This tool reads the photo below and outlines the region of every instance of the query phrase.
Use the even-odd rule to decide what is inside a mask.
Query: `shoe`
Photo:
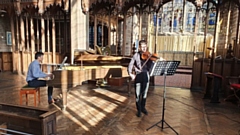
[[[56,100],[54,99],[50,100],[47,102],[50,104],[55,103]]]
[[[140,110],[146,115],[148,115],[148,111],[146,109],[142,109],[144,110]]]
[[[141,112],[139,110],[136,115],[137,117],[141,117]]]

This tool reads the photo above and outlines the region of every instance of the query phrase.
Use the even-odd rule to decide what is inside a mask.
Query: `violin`
[[[144,60],[145,60],[149,61],[147,60],[157,61],[155,60],[159,59],[159,56],[158,58],[156,53],[152,54],[149,52],[147,51],[141,54],[141,58]]]

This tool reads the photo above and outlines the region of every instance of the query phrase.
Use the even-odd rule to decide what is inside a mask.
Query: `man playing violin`
[[[134,54],[128,66],[128,74],[130,75],[131,79],[135,81],[135,93],[136,99],[137,117],[141,117],[141,112],[145,114],[146,115],[148,115],[148,113],[145,107],[146,103],[147,94],[149,86],[149,82],[150,78],[149,73],[151,69],[153,64],[153,60],[149,57],[153,56],[147,51],[147,43],[145,40],[141,40],[139,43],[139,51]],[[146,53],[148,57],[144,57],[146,56]],[[134,72],[134,73],[132,72],[133,70]]]

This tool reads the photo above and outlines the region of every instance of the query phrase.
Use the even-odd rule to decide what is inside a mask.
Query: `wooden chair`
[[[20,96],[20,106],[22,103],[22,95],[24,95],[25,93],[26,99],[26,105],[28,102],[28,94],[33,94],[34,96],[34,104],[36,107],[37,94],[38,92],[38,102],[40,102],[40,87],[30,87],[27,85],[23,86],[20,90],[19,94]]]
[[[233,97],[237,99],[238,101],[238,106],[240,106],[240,76],[237,77],[233,76],[227,76],[226,78],[228,81],[228,87],[231,92],[232,90],[232,93],[230,94],[224,99],[225,101],[231,99]]]

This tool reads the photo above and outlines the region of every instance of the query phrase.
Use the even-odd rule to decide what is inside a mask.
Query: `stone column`
[[[238,19],[236,29],[237,27],[236,34],[236,38],[233,49],[235,57],[239,57],[239,34],[240,36],[239,32],[240,18],[240,11],[239,13],[240,9],[238,7]]]
[[[124,17],[123,28],[123,38],[122,51],[122,55],[125,56],[125,52],[126,48],[125,49],[126,45],[126,18],[127,20],[126,16],[127,18],[126,13],[124,13]]]
[[[144,9],[140,9],[139,18],[139,40],[142,40],[142,23],[143,11],[142,10]]]
[[[25,30],[26,40],[26,47],[27,47],[24,53],[25,53],[25,58],[24,56],[25,60],[27,56],[27,61],[24,62],[25,67],[25,71],[29,70],[28,69],[29,62],[30,64],[32,60],[30,51],[29,38],[29,16],[27,13],[26,18],[25,26],[26,32]]]
[[[185,26],[186,14],[186,5],[185,7],[186,3],[186,0],[184,0],[183,3],[183,11],[182,16],[183,14],[182,21],[182,32],[186,31],[185,30]]]
[[[82,0],[70,0],[72,1],[70,2],[75,4],[71,4],[71,18],[70,22],[71,36],[71,64],[73,64],[74,54],[74,50],[76,49],[80,49],[87,50],[89,47],[89,14],[84,14],[82,11],[81,4]]]
[[[22,73],[24,74],[27,70],[26,65],[25,67],[25,63],[27,63],[27,61],[25,57],[24,58],[24,53],[23,53],[25,50],[25,38],[24,25],[23,16],[20,16],[20,27],[21,41],[21,48],[20,46],[21,52],[21,57],[22,61],[20,61],[22,68]]]
[[[194,36],[194,47],[195,45],[194,49],[195,48],[194,52],[198,51],[198,46],[196,41],[198,32],[200,31],[198,31],[199,29],[198,30],[199,24],[199,11],[201,10],[197,9],[196,8],[196,13],[195,14],[196,18],[195,19],[195,23]]]
[[[171,28],[171,32],[173,32],[174,22],[174,0],[172,2],[172,17]]]
[[[158,32],[159,24],[158,26],[159,20],[159,14],[160,13],[156,12],[156,20],[157,18],[156,23],[155,37],[154,48],[154,52],[156,53],[157,44]]]
[[[148,24],[150,25],[147,25],[147,40],[149,48],[150,49],[151,48],[152,50],[151,39],[150,41],[150,36],[151,24],[150,26],[151,22],[151,14],[149,11],[148,16]]]
[[[12,42],[12,58],[13,68],[13,72],[16,72],[17,70],[17,61],[16,57],[17,59],[16,51],[15,36],[14,23],[14,19],[13,15],[11,15],[10,20],[11,29],[12,37],[11,35],[12,40],[11,38]]]
[[[46,26],[47,30],[47,63],[48,63],[52,62],[50,60],[50,29],[49,24],[50,26],[50,20],[48,15],[47,18],[47,28]]]
[[[56,63],[56,33],[55,30],[56,32],[55,23],[55,19],[56,18],[52,17],[52,63]]]
[[[17,70],[18,74],[20,74],[22,70],[21,62],[20,51],[19,53],[20,49],[20,40],[19,35],[20,37],[19,30],[19,18],[20,17],[16,16],[16,37],[17,45],[16,43],[17,48],[17,52],[16,52],[18,56],[17,63]]]
[[[29,30],[28,30],[29,29],[29,24],[28,21],[29,19],[28,19],[28,15],[26,15],[26,23],[25,24],[26,24],[26,45],[27,45],[27,54],[29,53],[30,48],[29,48]],[[27,55],[27,56],[29,56]]]

